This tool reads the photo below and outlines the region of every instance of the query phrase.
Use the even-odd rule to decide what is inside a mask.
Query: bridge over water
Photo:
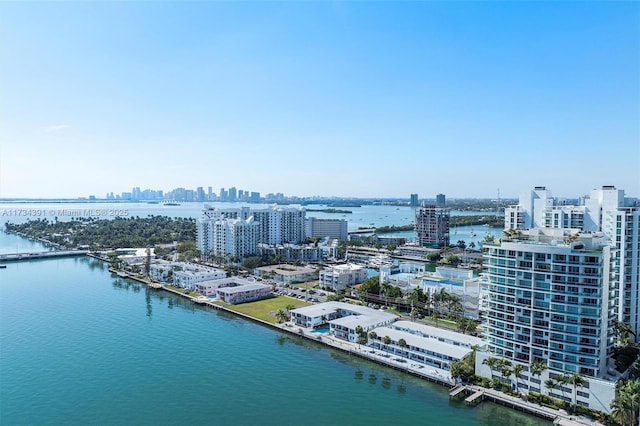
[[[59,258],[64,257],[85,256],[90,252],[87,250],[70,250],[68,251],[58,251],[36,252],[15,253],[7,254],[0,254],[0,262],[5,262],[20,261],[40,259]]]

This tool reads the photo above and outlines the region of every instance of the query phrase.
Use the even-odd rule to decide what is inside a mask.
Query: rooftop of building
[[[271,286],[266,285],[257,283],[250,283],[248,284],[230,287],[219,288],[218,291],[220,293],[228,294],[243,293],[241,292],[256,290],[271,289]]]
[[[297,313],[310,317],[318,317],[341,310],[349,312],[350,314],[375,319],[376,323],[396,318],[399,318],[395,315],[387,312],[381,311],[364,306],[332,301],[298,308],[291,311]]]
[[[351,263],[345,263],[347,264],[343,264],[335,265],[331,266],[330,270],[325,270],[325,272],[349,272],[360,271],[365,269],[363,266]]]
[[[482,346],[484,343],[482,339],[477,337],[472,336],[435,327],[424,324],[417,323],[409,321],[397,321],[390,326],[393,328],[401,328],[425,335],[438,340],[440,338],[471,346],[475,345]]]
[[[271,272],[276,273],[280,275],[289,275],[310,274],[315,273],[316,269],[314,268],[298,266],[286,264],[280,264],[279,265],[275,265],[263,266],[256,269],[262,272]]]
[[[466,355],[472,351],[472,349],[464,346],[455,346],[455,345],[439,341],[433,338],[419,336],[390,327],[378,327],[373,330],[380,338],[387,336],[391,338],[391,340],[398,342],[400,339],[404,339],[407,345],[436,353],[446,355],[456,359],[461,359]]]

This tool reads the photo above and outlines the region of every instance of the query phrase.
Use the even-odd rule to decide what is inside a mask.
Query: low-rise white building
[[[214,280],[218,280],[228,277],[224,270],[196,264],[183,262],[171,262],[159,260],[151,264],[149,273],[151,278],[160,282],[169,282],[178,287],[196,291],[195,286],[197,283]]]
[[[272,287],[270,286],[248,281],[245,285],[230,286],[217,289],[217,295],[220,300],[230,304],[236,304],[258,300],[264,299],[271,296]]]
[[[341,291],[353,285],[361,283],[367,279],[368,271],[363,266],[352,264],[346,264],[342,265],[337,265],[333,266],[329,269],[322,270],[319,274],[319,284],[321,288],[333,291]]]
[[[449,370],[451,363],[460,360],[472,351],[473,346],[481,346],[484,342],[479,338],[467,335],[408,321],[397,321],[388,326],[376,328],[372,330],[375,335],[375,339],[370,339],[368,345],[376,349],[382,350],[399,357],[422,364],[444,370]],[[385,337],[389,337],[389,343],[385,343]]]
[[[254,274],[258,277],[269,278],[279,283],[285,284],[300,283],[317,280],[317,269],[310,267],[303,267],[285,264],[281,264],[279,265],[273,265],[260,267],[255,269]]]
[[[369,308],[364,306],[351,304],[340,302],[327,302],[291,310],[291,320],[297,325],[307,328],[314,328],[328,324],[330,333],[339,338],[353,342],[358,342],[358,337],[356,333],[356,329],[359,325],[365,332],[376,327],[383,326],[393,323],[398,317],[394,314]]]
[[[120,248],[115,250],[117,254],[119,259],[129,265],[140,265],[144,263],[148,258],[153,259],[155,258],[154,249],[152,248]]]
[[[224,279],[228,276],[224,270],[194,264],[182,263],[175,265],[173,272],[173,282],[175,286],[187,289],[195,290],[195,284],[205,281]]]

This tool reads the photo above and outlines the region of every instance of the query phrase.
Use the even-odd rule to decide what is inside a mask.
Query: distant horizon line
[[[99,198],[77,197],[73,198],[69,197],[55,197],[51,198],[39,197],[0,197],[0,202],[8,202],[23,201],[27,202],[40,201],[75,201],[98,202],[132,203],[147,202],[155,202],[159,203],[168,202],[193,203],[213,203],[217,202],[226,203],[247,203],[260,204],[264,202],[279,202],[276,200],[268,200],[264,199],[257,203],[246,200],[223,201],[219,200],[188,201],[167,199],[142,199],[136,200]],[[395,201],[410,201],[411,197],[351,197],[329,196],[291,196],[279,201],[293,201],[297,200],[302,201],[337,200],[351,200],[374,201],[378,200]],[[473,197],[447,197],[446,200],[478,200],[497,201],[497,197]],[[518,197],[501,197],[499,201],[508,200],[518,200]],[[433,200],[435,203],[436,197],[431,198],[419,198],[419,200]],[[559,197],[570,200],[575,198]],[[580,197],[575,197],[576,200]]]

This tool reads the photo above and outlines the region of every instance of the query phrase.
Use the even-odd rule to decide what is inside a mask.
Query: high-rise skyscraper
[[[244,235],[255,235],[256,244],[260,243],[274,245],[289,243],[294,244],[300,243],[306,239],[306,230],[305,223],[306,211],[302,208],[271,207],[262,209],[252,209],[248,207],[224,209],[213,208],[205,205],[202,217],[196,221],[197,242],[199,250],[205,255],[212,254],[217,256],[224,255],[230,255],[242,257],[256,252],[248,251],[252,246],[237,241],[233,242],[232,239],[243,238]],[[230,247],[235,247],[233,254],[227,251]],[[252,227],[250,231],[243,228],[248,226]],[[242,248],[242,256],[238,255],[240,248]],[[216,243],[224,240],[225,244]]]
[[[621,279],[619,291],[621,306],[618,312],[618,320],[631,325],[635,333],[640,336],[640,202],[634,198],[626,198],[623,190],[619,190],[612,186],[603,186],[602,188],[592,190],[589,195],[581,197],[578,204],[572,205],[560,202],[551,196],[551,192],[544,187],[537,187],[532,191],[521,196],[518,205],[505,208],[505,229],[553,228],[566,229],[575,229],[575,232],[602,232],[610,244],[620,251],[619,275]]]
[[[436,207],[444,208],[446,204],[446,198],[445,194],[441,194],[441,193],[436,195]]]
[[[546,187],[536,187],[520,197],[519,204],[505,208],[505,238],[484,244],[486,272],[483,276],[487,288],[485,301],[486,317],[484,327],[489,350],[477,352],[476,372],[488,378],[494,373],[482,362],[491,357],[503,358],[514,364],[521,364],[529,374],[522,374],[522,389],[545,393],[570,402],[561,384],[556,388],[547,389],[542,383],[563,374],[580,374],[587,380],[582,390],[574,390],[577,404],[607,412],[611,411],[609,405],[615,396],[615,384],[619,376],[612,355],[617,338],[613,331],[615,320],[630,324],[636,334],[640,331],[638,316],[640,267],[638,253],[640,249],[640,206],[637,199],[625,198],[623,191],[611,186],[604,186],[579,199],[578,204],[569,204],[553,197]],[[529,367],[538,360],[548,365],[548,369],[539,375]]]
[[[419,205],[419,199],[418,194],[411,194],[410,197],[410,207],[418,207]]]
[[[503,239],[484,243],[486,271],[483,276],[486,282],[485,319],[483,326],[488,343],[487,350],[477,352],[476,372],[486,377],[494,376],[494,371],[482,362],[491,357],[507,359],[512,365],[521,364],[527,373],[519,376],[519,389],[547,393],[556,398],[571,401],[561,389],[548,389],[542,385],[546,379],[565,374],[579,373],[588,383],[576,396],[578,404],[608,412],[610,403],[615,396],[615,365],[611,357],[614,343],[613,324],[619,299],[619,277],[615,272],[618,268],[620,250],[608,243],[606,235],[599,232],[577,235],[570,229],[535,228],[506,234]],[[547,364],[548,369],[537,375],[530,367],[535,361]]]
[[[418,245],[425,247],[445,247],[450,245],[450,233],[449,229],[450,213],[449,209],[440,208],[433,206],[425,206],[416,209],[415,226],[415,240]]]

